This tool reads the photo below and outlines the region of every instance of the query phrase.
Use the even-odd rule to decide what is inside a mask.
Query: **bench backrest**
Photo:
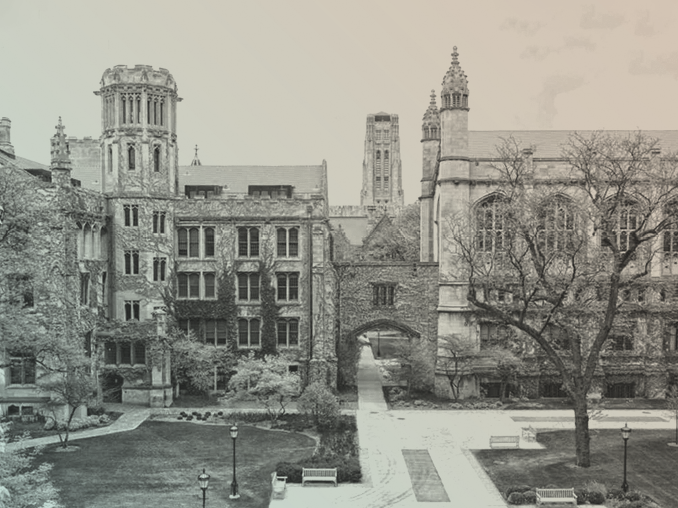
[[[337,468],[329,469],[312,469],[302,468],[302,476],[312,476],[316,477],[335,476],[337,475]]]
[[[489,439],[494,442],[511,442],[518,441],[520,440],[519,436],[493,436]]]
[[[567,489],[544,489],[536,488],[536,494],[541,497],[550,498],[565,498],[576,497],[573,488]]]

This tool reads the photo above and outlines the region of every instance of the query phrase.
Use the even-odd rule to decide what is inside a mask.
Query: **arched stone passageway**
[[[398,341],[417,341],[432,368],[435,362],[435,346],[437,339],[438,268],[436,263],[386,262],[363,262],[359,263],[335,263],[338,280],[337,316],[338,320],[337,354],[338,362],[338,385],[355,385],[357,368],[362,343],[376,341],[376,348],[388,344],[387,351],[391,354]],[[386,338],[381,342],[383,332]]]

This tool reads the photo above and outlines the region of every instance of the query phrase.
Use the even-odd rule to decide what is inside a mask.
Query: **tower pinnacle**
[[[431,90],[430,103],[423,117],[422,132],[422,140],[435,139],[440,139],[439,132],[440,134],[440,117],[438,108],[436,102],[435,90]]]
[[[58,125],[55,127],[57,132],[51,139],[51,169],[66,169],[70,170],[71,165],[70,156],[70,152],[64,131],[64,128],[61,117],[59,117]]]
[[[451,65],[443,79],[441,95],[442,101],[441,109],[468,109],[468,96],[469,94],[467,77],[459,65],[457,47],[455,46],[452,55],[452,60]]]

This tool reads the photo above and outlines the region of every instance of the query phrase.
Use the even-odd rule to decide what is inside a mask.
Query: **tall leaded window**
[[[280,347],[293,347],[299,345],[299,318],[288,318],[286,319],[279,319],[277,322],[277,345]]]
[[[153,211],[153,234],[165,234],[166,212],[162,211]]]
[[[248,273],[238,273],[237,277],[238,281],[238,299],[244,301],[258,301],[259,299],[260,278],[259,273]]]
[[[160,170],[160,147],[156,146],[153,151],[153,164],[154,172],[159,172]]]
[[[209,227],[203,229],[204,241],[204,257],[214,257],[215,253],[215,235],[214,228]]]
[[[277,257],[297,257],[299,253],[299,228],[295,227],[287,228],[281,227],[276,230],[277,238]]]
[[[111,172],[112,172],[113,168],[113,151],[111,146],[109,146],[108,149],[107,153],[108,155],[108,171]]]
[[[188,298],[193,299],[200,299],[200,273],[177,273],[178,294],[178,298],[184,299]]]
[[[678,270],[678,202],[672,202],[664,209],[665,218],[670,221],[668,227],[662,232],[662,247],[664,258],[664,271],[668,270],[668,274],[675,274]]]
[[[633,202],[627,202],[620,206],[615,221],[616,223],[614,232],[617,247],[620,253],[628,251],[631,246],[632,235],[638,227],[639,221],[638,212]]]
[[[203,273],[204,291],[204,298],[216,298],[216,278],[215,273],[209,272],[207,273]]]
[[[259,257],[259,229],[256,227],[238,227],[238,255],[241,257]]]
[[[136,154],[134,146],[130,145],[128,148],[128,169],[131,170],[135,170],[136,168]]]
[[[34,384],[36,381],[36,364],[34,356],[29,354],[17,353],[14,354],[10,352],[10,375],[9,384]]]
[[[140,300],[128,300],[124,302],[125,316],[126,321],[130,321],[134,320],[139,321],[140,319]]]
[[[138,227],[139,223],[139,205],[123,205],[124,225],[128,227]]]
[[[227,324],[225,320],[205,320],[204,325],[205,335],[204,339],[207,344],[211,344],[217,346],[223,346],[227,344]]]
[[[275,275],[277,275],[277,300],[282,301],[296,301],[299,297],[299,272],[280,272]]]
[[[238,345],[241,347],[258,347],[260,344],[260,320],[257,318],[240,318],[238,321]]]
[[[567,200],[561,197],[556,197],[543,205],[539,213],[539,221],[537,238],[540,249],[544,252],[554,252],[571,250],[573,245],[575,228],[575,217],[572,209]]]
[[[139,275],[139,250],[129,250],[124,252],[125,272],[126,275]]]
[[[504,249],[506,237],[505,208],[505,203],[503,199],[497,196],[492,196],[484,201],[477,207],[475,215],[476,223],[476,248],[482,252],[500,252]]]
[[[154,257],[153,264],[153,281],[165,281],[166,277],[166,271],[167,259],[164,257]]]

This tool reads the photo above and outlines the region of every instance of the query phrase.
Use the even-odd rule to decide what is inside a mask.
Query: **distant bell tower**
[[[363,182],[361,194],[361,205],[392,206],[398,207],[403,206],[404,200],[402,188],[402,170],[400,156],[400,150],[398,116],[382,112],[367,116],[367,126],[365,144],[365,153],[363,165]]]
[[[168,70],[161,68],[157,70],[147,65],[137,65],[131,69],[121,64],[103,72],[101,87],[95,94],[101,97],[102,125],[101,147],[103,192],[112,195],[118,195],[132,193],[145,196],[173,195],[178,192],[178,170],[176,128],[176,103],[182,100],[177,96],[177,85]]]

